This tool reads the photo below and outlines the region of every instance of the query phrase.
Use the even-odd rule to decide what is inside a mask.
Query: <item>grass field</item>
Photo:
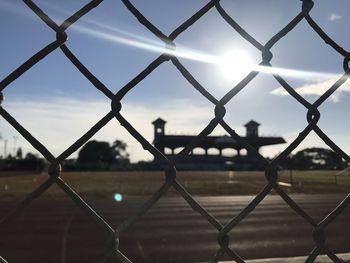
[[[76,172],[72,173],[63,173],[62,178],[79,193],[83,195],[99,196],[101,197],[114,195],[116,193],[120,193],[124,195],[149,195],[155,192],[164,182],[164,174],[161,172]],[[177,179],[192,195],[250,195],[257,194],[262,188],[267,183],[263,172],[241,172],[224,171],[220,172],[178,172]],[[292,186],[280,186],[289,193],[307,193],[311,194],[322,193],[349,193],[350,187],[350,177],[346,174],[341,174],[336,177],[337,171],[293,171],[292,178]],[[32,191],[47,179],[47,175],[41,174],[13,173],[8,173],[2,172],[0,179],[0,198],[4,199],[22,196]],[[54,185],[45,194],[45,196],[56,197],[63,196],[64,194],[61,189]],[[290,184],[291,180],[289,171],[281,171],[279,181]],[[174,193],[174,190],[170,190],[170,194]]]

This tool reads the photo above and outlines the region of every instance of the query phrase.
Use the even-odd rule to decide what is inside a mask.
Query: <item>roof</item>
[[[228,148],[240,149],[245,147],[231,137],[227,136],[207,136],[202,139],[201,142],[195,147],[212,148],[210,147],[223,149]],[[157,142],[153,142],[158,146],[173,148],[184,147],[188,145],[197,139],[197,136],[173,135],[165,135],[157,137]],[[272,145],[283,143],[286,141],[281,137],[252,137],[254,138],[248,137],[242,137],[250,144],[257,147]]]
[[[256,127],[260,126],[260,123],[254,122],[256,121],[252,120],[250,121],[243,126],[248,127]]]
[[[165,124],[166,122],[166,121],[160,118],[157,118],[156,120],[152,122],[153,125],[160,124]]]

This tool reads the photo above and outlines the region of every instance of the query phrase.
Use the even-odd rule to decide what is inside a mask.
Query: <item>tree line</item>
[[[62,164],[64,170],[69,171],[100,171],[123,170],[159,170],[158,166],[152,162],[141,161],[133,164],[130,161],[126,143],[120,140],[116,140],[112,143],[101,141],[93,140],[86,143],[80,150],[77,158],[65,160]],[[307,148],[290,155],[280,163],[280,169],[297,170],[339,170],[347,168],[348,164],[338,154],[331,150],[322,148],[315,147],[313,148]],[[45,160],[32,153],[27,153],[24,157],[21,149],[19,147],[15,156],[8,155],[6,159],[0,159],[0,170],[8,170],[16,171],[16,170],[40,172],[47,168],[48,164]]]
[[[76,168],[79,170],[89,170],[93,171],[102,170],[124,170],[128,168],[130,164],[129,155],[126,150],[127,146],[126,143],[120,140],[116,140],[111,144],[107,142],[93,140],[85,144],[80,151],[78,157],[76,161]]]
[[[96,171],[119,170],[126,170],[130,168],[130,164],[129,155],[126,150],[127,146],[124,142],[117,140],[110,144],[109,142],[93,140],[86,143],[80,150],[76,159],[71,159],[65,160],[62,164],[63,168],[68,171]],[[9,155],[4,159],[0,159],[0,170],[15,171],[27,171],[40,172],[47,168],[48,164],[43,158],[38,157],[38,155],[31,153],[27,153],[24,157],[21,148],[18,148],[16,156]]]
[[[341,170],[347,168],[349,165],[342,157],[332,150],[316,147],[311,148],[307,148],[298,152],[294,154],[289,155],[285,160],[283,160],[281,164],[282,168],[290,170]]]

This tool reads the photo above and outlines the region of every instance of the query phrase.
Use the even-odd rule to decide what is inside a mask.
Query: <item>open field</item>
[[[62,178],[79,193],[83,195],[99,196],[101,197],[113,195],[115,193],[121,193],[125,195],[149,195],[155,192],[164,182],[164,174],[161,172],[74,172],[70,173],[63,173]],[[178,172],[177,179],[192,195],[252,195],[258,193],[266,183],[266,180],[263,172],[241,172],[224,171],[220,172]],[[346,174],[340,174],[336,177],[337,171],[293,171],[292,178],[292,186],[280,186],[289,193],[304,193],[308,194],[325,193],[349,193],[350,185],[350,177]],[[0,198],[20,197],[32,191],[48,178],[47,175],[41,174],[11,173],[2,172],[0,178]],[[65,194],[58,187],[52,186],[44,196],[60,196]],[[280,173],[279,182],[291,183],[290,172],[285,171]]]

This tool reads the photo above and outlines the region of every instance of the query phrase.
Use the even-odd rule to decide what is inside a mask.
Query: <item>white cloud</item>
[[[309,95],[320,96],[326,92],[339,78],[333,78],[322,82],[307,84],[306,84],[300,87],[295,88],[295,92],[296,91],[301,95]],[[330,99],[334,102],[338,102],[340,99],[342,93],[345,92],[350,92],[350,81],[348,80],[334,93],[331,95]],[[286,96],[290,94],[282,87],[277,88],[272,91],[271,90],[271,94],[281,96]]]
[[[15,101],[13,102],[5,101],[3,107],[22,125],[35,137],[47,147],[54,155],[58,155],[71,145],[87,131],[110,110],[110,105],[109,101],[81,101],[64,98],[44,102],[40,101]],[[157,118],[161,117],[169,121],[166,127],[166,131],[187,131],[199,133],[214,115],[214,107],[194,105],[190,100],[174,100],[162,106],[148,107],[133,103],[123,103],[122,115],[151,143],[154,135],[153,127],[151,122]],[[128,143],[128,150],[133,161],[145,159],[152,159],[153,157],[142,149],[141,145],[121,126],[117,120],[113,119],[92,138],[111,142],[118,138]],[[0,118],[0,131],[4,139],[8,139],[7,152],[11,154],[14,150],[14,141],[13,136],[19,134],[2,118]],[[33,152],[33,148],[20,135],[16,144],[26,151]],[[2,155],[4,148],[4,142],[0,140],[0,155]],[[76,152],[73,157],[77,155]]]
[[[344,17],[340,15],[335,13],[331,13],[329,17],[330,22],[331,21],[334,21],[339,20],[343,18]]]

